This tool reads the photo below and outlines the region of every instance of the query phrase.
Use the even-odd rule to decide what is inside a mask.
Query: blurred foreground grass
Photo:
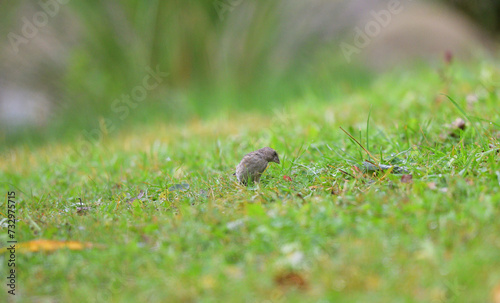
[[[500,283],[500,186],[499,69],[488,61],[470,66],[455,64],[439,71],[424,68],[380,76],[365,89],[328,98],[311,93],[265,115],[253,112],[236,112],[205,120],[193,119],[185,125],[170,125],[162,121],[105,135],[82,154],[79,140],[43,145],[35,149],[22,145],[4,151],[0,160],[0,189],[17,193],[17,240],[47,239],[92,242],[99,247],[82,251],[60,250],[50,253],[18,252],[18,302],[47,301],[254,302],[488,302]],[[236,184],[231,174],[244,153],[269,145],[279,152],[283,164],[269,166],[259,187],[244,188]],[[401,175],[363,173],[362,162],[369,156],[338,127],[346,129],[382,163],[404,166],[412,176],[412,183],[405,183]],[[467,121],[466,128],[452,136],[447,126],[460,116]],[[6,273],[6,254],[1,254],[0,271]],[[0,242],[7,243],[6,232],[0,234]],[[453,98],[457,106],[444,97],[443,92]],[[1,291],[0,301],[6,301],[6,291]],[[6,210],[6,201],[2,199],[1,211]]]

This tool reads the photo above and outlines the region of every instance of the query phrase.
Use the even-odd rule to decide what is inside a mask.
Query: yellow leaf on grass
[[[6,247],[0,249],[0,253],[3,253],[15,249],[16,252],[37,252],[41,251],[45,252],[49,252],[61,249],[67,248],[71,250],[81,250],[94,247],[94,244],[88,242],[68,241],[48,240],[42,239],[25,242],[17,243],[10,246]]]
[[[493,289],[492,294],[493,303],[500,303],[500,283]]]

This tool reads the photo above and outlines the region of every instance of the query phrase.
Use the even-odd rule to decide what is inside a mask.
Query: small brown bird
[[[274,162],[280,164],[280,161],[277,152],[273,149],[269,147],[265,147],[260,149],[253,152],[246,154],[236,168],[236,176],[238,181],[242,184],[247,185],[248,183],[259,182],[262,174],[267,167],[269,162]]]

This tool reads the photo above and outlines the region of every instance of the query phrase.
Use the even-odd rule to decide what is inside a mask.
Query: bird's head
[[[273,149],[269,147],[265,147],[260,150],[260,151],[263,155],[265,159],[269,162],[274,162],[278,164],[280,164],[280,160],[278,155],[276,151]]]

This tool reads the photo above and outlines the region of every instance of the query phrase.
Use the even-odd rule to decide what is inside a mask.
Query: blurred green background
[[[331,101],[351,91],[365,87],[376,75],[404,62],[439,63],[447,49],[459,58],[468,58],[477,53],[494,53],[495,37],[499,29],[499,1],[483,1],[479,4],[466,1],[444,1],[444,7],[435,3],[412,1],[419,9],[409,9],[409,1],[402,1],[404,20],[418,19],[425,9],[435,12],[436,30],[428,26],[429,38],[418,34],[419,39],[428,39],[429,47],[417,39],[393,15],[390,26],[371,39],[369,46],[360,50],[353,62],[348,62],[338,46],[343,42],[353,43],[357,25],[361,28],[374,16],[369,13],[387,9],[387,1],[365,1],[317,0],[306,3],[299,1],[194,0],[152,1],[125,0],[121,1],[26,1],[3,1],[0,10],[0,35],[4,38],[0,48],[0,142],[4,146],[27,142],[36,143],[77,137],[86,129],[122,130],[144,123],[181,123],[192,119],[227,116],[236,111],[271,113],[273,109],[288,102]],[[149,67],[168,74],[156,88],[148,90],[144,101],[125,104],[121,101],[124,95],[131,95],[135,87],[142,85]],[[392,27],[398,28],[405,37],[411,37],[416,45],[409,45],[388,29]],[[451,36],[439,28],[451,28],[458,36],[446,42],[438,35]],[[419,30],[417,21],[406,26]],[[419,52],[410,53],[415,47]]]

